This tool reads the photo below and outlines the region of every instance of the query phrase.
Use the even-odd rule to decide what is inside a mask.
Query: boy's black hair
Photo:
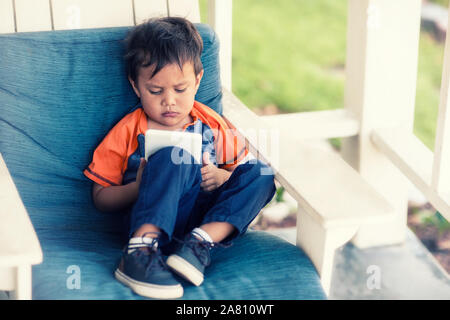
[[[203,42],[200,35],[192,23],[184,18],[176,17],[165,17],[163,18],[153,18],[135,27],[130,31],[125,40],[125,58],[127,74],[132,80],[136,82],[140,68],[155,65],[155,68],[151,76],[152,77],[168,64],[175,63],[181,67],[187,62],[193,63],[195,75],[199,74],[203,68],[200,58],[203,48]]]

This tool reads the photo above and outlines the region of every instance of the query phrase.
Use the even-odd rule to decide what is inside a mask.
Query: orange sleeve
[[[125,165],[127,158],[127,142],[129,135],[125,126],[120,121],[106,136],[95,150],[93,156],[93,160],[83,172],[86,177],[99,184],[106,187],[122,184],[122,182]]]

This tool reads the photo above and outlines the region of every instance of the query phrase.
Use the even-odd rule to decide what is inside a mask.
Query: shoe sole
[[[172,254],[167,258],[166,264],[174,271],[181,276],[195,285],[200,286],[204,279],[203,275],[200,271],[187,261],[178,255]]]
[[[133,291],[139,295],[150,298],[165,299],[170,299],[179,298],[183,296],[183,288],[181,284],[175,285],[167,286],[152,284],[147,283],[138,281],[131,278],[118,269],[115,270],[115,276],[118,281],[132,289]]]

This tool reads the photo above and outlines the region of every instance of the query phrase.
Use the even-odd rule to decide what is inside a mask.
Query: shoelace
[[[142,246],[136,248],[136,244],[128,244],[126,249],[128,253],[128,249],[135,249],[136,255],[139,261],[142,265],[146,265],[145,269],[147,274],[152,268],[159,267],[168,271],[168,267],[163,259],[160,251],[157,246],[160,233],[154,232],[147,232],[141,237],[145,237],[147,234],[151,233],[155,235],[150,243],[142,243]],[[142,248],[146,248],[146,250],[141,250]]]
[[[224,244],[219,242],[209,242],[205,240],[201,240],[192,235],[190,239],[186,240],[182,240],[175,238],[173,239],[182,244],[186,244],[190,248],[191,248],[194,253],[203,265],[206,267],[210,265],[211,261],[209,251],[214,247],[218,247],[227,248],[231,246],[231,243]]]

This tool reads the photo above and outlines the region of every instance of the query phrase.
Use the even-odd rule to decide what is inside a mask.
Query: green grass
[[[259,108],[272,103],[282,110],[288,112],[326,109],[343,107],[343,77],[333,70],[345,64],[345,34],[346,6],[335,0],[312,1],[308,0],[298,1],[287,0],[275,1],[268,0],[252,1],[233,1],[233,92],[251,108]]]
[[[434,142],[437,120],[442,69],[444,49],[444,45],[436,42],[428,33],[422,31],[419,44],[419,58],[416,97],[415,115],[414,132],[430,149],[434,150]]]
[[[260,0],[256,1],[246,0],[234,0],[233,8],[233,91],[245,104],[254,109],[274,104],[284,112],[308,111],[341,108],[344,106],[345,64],[347,0]],[[428,33],[422,32],[420,42],[414,132],[429,148],[433,149],[439,97],[444,46],[433,39]],[[201,0],[202,21],[206,21],[206,0]],[[434,0],[447,6],[449,0]]]
[[[442,5],[443,6],[448,7],[449,3],[449,0],[427,0],[430,2]]]

